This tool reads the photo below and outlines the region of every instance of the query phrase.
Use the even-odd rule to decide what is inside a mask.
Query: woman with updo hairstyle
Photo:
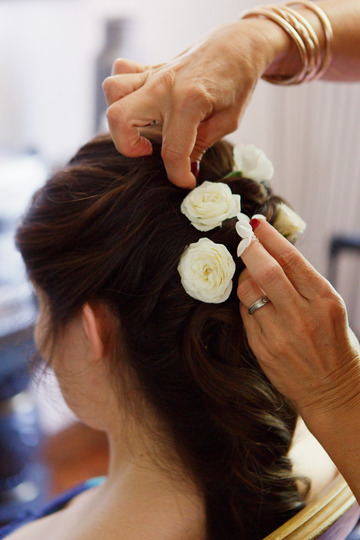
[[[264,537],[304,507],[308,499],[310,482],[306,475],[295,473],[289,454],[298,416],[292,405],[271,385],[250,349],[242,325],[235,285],[244,265],[236,254],[239,239],[233,218],[205,233],[195,229],[179,209],[187,192],[168,181],[161,157],[161,135],[149,127],[146,135],[153,143],[153,155],[134,159],[118,154],[109,135],[98,137],[81,148],[74,158],[36,193],[17,231],[16,241],[39,299],[39,315],[35,334],[38,348],[47,365],[54,370],[67,403],[84,424],[107,432],[110,448],[109,474],[103,482],[74,492],[58,509],[19,527],[10,537],[15,539],[134,540],[256,540]],[[227,301],[217,304],[201,302],[188,295],[182,286],[178,270],[179,260],[186,247],[204,237],[226,246],[236,264],[233,289]],[[199,181],[226,182],[241,199],[241,211],[250,216],[260,212],[272,224],[281,199],[272,195],[268,185],[244,178],[225,178],[233,168],[232,145],[221,141],[208,150],[202,160]]]

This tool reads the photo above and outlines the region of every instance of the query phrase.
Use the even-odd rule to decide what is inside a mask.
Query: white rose
[[[304,232],[306,228],[306,224],[297,213],[284,203],[279,204],[275,220],[273,225],[284,237],[289,238],[293,238],[300,234]]]
[[[224,220],[235,217],[240,210],[240,195],[236,195],[232,194],[230,187],[226,184],[218,182],[212,182],[206,181],[194,189],[186,196],[181,205],[181,211],[190,221],[195,228],[201,231],[207,231],[221,225]]]
[[[269,180],[273,177],[274,169],[271,162],[263,151],[251,144],[247,145],[239,144],[234,147],[233,153],[235,165],[234,166],[234,171],[240,171],[244,177],[257,181]]]
[[[190,244],[185,250],[181,257],[178,267],[182,285],[187,293],[192,297],[203,302],[210,303],[221,303],[229,298],[232,288],[232,279],[235,272],[235,263],[231,255],[225,246],[221,244],[217,244],[206,238],[201,238],[198,242]]]

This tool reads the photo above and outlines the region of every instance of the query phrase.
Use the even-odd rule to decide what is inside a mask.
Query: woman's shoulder
[[[80,508],[82,503],[84,503],[93,489],[100,485],[104,482],[104,477],[100,477],[91,479],[72,488],[59,496],[39,511],[35,513],[29,513],[24,515],[0,530],[0,539],[13,540],[24,540],[36,538],[40,540],[44,537],[48,539],[57,537],[55,532],[60,526],[60,531],[64,529],[64,517],[75,516],[74,508]],[[63,537],[60,534],[59,539]]]

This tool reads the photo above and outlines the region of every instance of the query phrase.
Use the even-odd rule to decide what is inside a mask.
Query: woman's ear
[[[96,308],[93,308],[89,303],[85,303],[82,309],[81,315],[82,317],[82,324],[85,335],[88,341],[92,356],[93,360],[99,360],[104,357],[106,347],[102,331],[101,310],[99,314]]]

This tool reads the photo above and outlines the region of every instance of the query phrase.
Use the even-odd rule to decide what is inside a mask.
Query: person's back
[[[187,193],[168,182],[160,154],[160,136],[152,133],[154,155],[135,159],[119,155],[108,136],[98,138],[81,149],[66,168],[58,172],[36,195],[17,233],[17,243],[41,302],[36,336],[40,352],[54,370],[68,404],[83,422],[108,433],[111,451],[109,475],[103,484],[82,492],[59,511],[14,531],[11,539],[93,540],[98,539],[211,540],[260,539],[304,507],[308,489],[307,480],[293,474],[289,453],[298,415],[288,401],[269,383],[248,346],[239,313],[235,281],[244,267],[236,253],[240,239],[235,229],[236,217],[232,216],[210,230],[197,230],[180,209]],[[187,248],[204,238],[224,247],[234,262],[233,285],[224,301],[200,301],[186,292],[180,263]],[[201,164],[200,180],[229,185],[233,195],[241,195],[241,211],[249,216],[260,213],[273,223],[282,200],[273,196],[267,184],[244,178],[239,174],[229,175],[233,169],[232,148],[221,141],[207,152]]]

